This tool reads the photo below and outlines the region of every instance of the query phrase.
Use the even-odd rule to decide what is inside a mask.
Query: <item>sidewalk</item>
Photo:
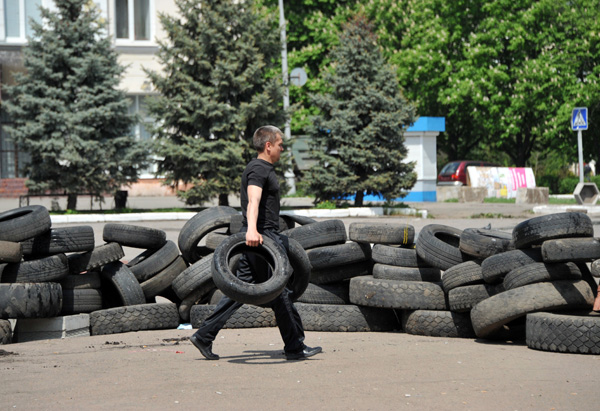
[[[431,219],[453,219],[486,217],[491,218],[530,218],[537,215],[571,211],[582,211],[591,216],[600,215],[600,206],[516,204],[494,203],[411,202],[407,202],[409,209],[394,209],[395,212]],[[131,209],[149,210],[179,208],[190,210],[188,212],[106,214],[80,214],[57,216],[51,217],[55,223],[69,223],[123,221],[189,220],[196,212],[196,206],[189,206],[174,196],[141,196],[128,198],[127,207]],[[328,210],[324,209],[314,209],[313,199],[305,197],[286,197],[281,199],[282,212],[307,216],[313,218],[330,218],[384,216],[385,210],[381,207],[369,207]],[[79,196],[77,204],[78,210],[112,210],[114,206],[114,198],[106,197],[103,204],[92,200],[89,196]],[[51,210],[57,207],[61,210],[66,209],[66,198],[32,197],[29,205],[42,205]],[[19,208],[19,198],[0,198],[0,212]],[[240,199],[236,196],[229,196],[229,202],[232,207],[240,207]],[[216,200],[202,204],[204,208],[219,205]]]

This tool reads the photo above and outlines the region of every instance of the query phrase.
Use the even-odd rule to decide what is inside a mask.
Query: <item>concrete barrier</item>
[[[436,186],[436,194],[437,202],[444,202],[448,200],[458,199],[461,187],[462,186]]]
[[[477,187],[463,186],[460,191],[459,200],[460,203],[470,202],[483,203],[487,193],[487,188],[483,187]]]
[[[549,187],[537,187],[535,188],[519,188],[517,191],[516,204],[548,204],[549,194]]]

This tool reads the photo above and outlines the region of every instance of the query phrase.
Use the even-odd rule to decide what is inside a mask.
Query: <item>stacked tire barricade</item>
[[[104,244],[96,247],[94,232],[92,226],[76,226],[52,228],[49,214],[46,208],[41,206],[29,206],[0,213],[0,261],[0,341],[6,343],[12,340],[12,331],[7,319],[26,319],[47,318],[89,313],[89,333],[102,334],[151,329],[176,328],[180,322],[176,304],[154,304],[155,296],[167,292],[173,279],[187,267],[175,243],[166,240],[166,233],[161,230],[125,224],[106,224],[103,229]],[[139,248],[141,252],[136,258],[127,263],[120,261],[124,256],[123,246]]]
[[[200,212],[186,222],[179,234],[178,245],[166,240],[164,231],[124,224],[105,224],[103,232],[104,245],[95,246],[92,227],[51,228],[46,209],[32,205],[0,214],[0,258],[2,270],[0,282],[0,341],[10,342],[10,329],[6,318],[31,318],[90,313],[90,334],[107,334],[139,330],[175,328],[182,322],[190,322],[195,329],[213,310],[223,293],[245,303],[227,322],[226,328],[275,327],[275,318],[267,303],[287,284],[306,330],[343,332],[404,330],[408,334],[447,337],[508,340],[525,339],[529,347],[541,350],[598,354],[600,350],[600,318],[591,310],[598,287],[591,273],[600,272],[600,241],[594,238],[592,221],[583,213],[559,213],[529,219],[516,226],[511,233],[488,229],[464,229],[434,224],[425,226],[417,237],[411,224],[352,223],[346,228],[341,220],[315,221],[305,217],[281,215],[280,230],[288,239],[287,257],[267,242],[258,250],[245,248],[239,211],[229,207],[213,207]],[[273,268],[274,276],[251,286],[237,282],[233,274],[241,252],[255,251]],[[123,246],[139,248],[141,253],[129,262],[123,262]],[[172,303],[155,303],[157,296],[166,298]]]

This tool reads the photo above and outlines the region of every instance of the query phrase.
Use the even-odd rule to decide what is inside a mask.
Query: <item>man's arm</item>
[[[249,185],[247,190],[248,198],[248,206],[246,211],[246,215],[248,227],[248,230],[246,234],[246,245],[255,247],[263,243],[262,235],[257,230],[257,222],[260,202],[262,195],[262,188],[255,185]]]

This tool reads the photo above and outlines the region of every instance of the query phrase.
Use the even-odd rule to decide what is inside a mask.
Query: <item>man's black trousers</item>
[[[266,306],[273,309],[278,327],[284,343],[284,352],[289,353],[301,352],[305,347],[303,342],[305,337],[301,319],[290,298],[290,290],[286,287],[281,294]],[[201,341],[208,345],[214,341],[218,332],[222,329],[226,322],[236,310],[240,308],[243,304],[235,301],[224,295],[217,305],[214,312],[204,321],[194,335]],[[235,276],[245,282],[254,282],[256,272],[258,277],[263,277],[265,272],[269,274],[271,269],[266,261],[253,253],[246,253],[241,256]],[[260,234],[272,239],[287,252],[287,238],[274,231],[266,230]],[[246,232],[246,226],[241,230]]]

